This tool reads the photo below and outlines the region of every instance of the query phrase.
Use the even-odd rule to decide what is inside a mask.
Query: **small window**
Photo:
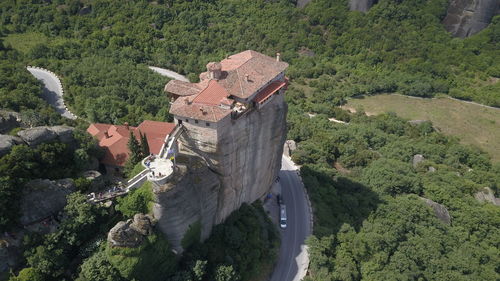
[[[189,123],[189,121],[186,117],[185,122]]]
[[[194,120],[196,124],[198,124],[198,120]]]
[[[210,124],[209,122],[206,122],[206,125],[207,127],[211,125]]]

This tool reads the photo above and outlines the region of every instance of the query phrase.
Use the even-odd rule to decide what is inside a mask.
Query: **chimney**
[[[248,82],[249,82],[249,74],[245,74],[245,81]]]
[[[216,62],[209,62],[206,67],[207,67],[207,71],[209,75],[209,79],[213,79],[218,80],[221,78],[222,72],[222,67],[220,63]]]
[[[124,125],[127,130],[129,130],[129,123],[128,122],[124,122]]]
[[[106,139],[109,138],[110,138],[108,131],[106,130],[104,133],[104,135]]]
[[[280,52],[276,53],[276,61],[279,62],[280,60],[280,53],[278,53]]]

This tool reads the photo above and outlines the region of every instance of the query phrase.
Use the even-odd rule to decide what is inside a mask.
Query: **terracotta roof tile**
[[[131,131],[138,140],[140,135],[139,132],[146,134],[151,153],[158,154],[163,144],[165,137],[175,128],[175,124],[171,123],[145,120],[137,127],[128,126],[122,125],[100,124],[99,123],[91,124],[86,131],[99,140],[99,146],[104,148],[105,152],[104,156],[101,162],[108,165],[123,166],[127,161],[129,152],[128,147],[128,143]],[[109,137],[104,136],[106,131]]]
[[[208,71],[200,74],[201,83],[190,83],[172,80],[165,86],[165,91],[180,97],[171,105],[170,112],[175,115],[209,121],[216,122],[229,114],[231,110],[220,107],[221,103],[225,105],[232,105],[231,96],[246,99],[250,97],[274,79],[288,67],[287,63],[279,61],[273,58],[251,50],[249,50],[230,56],[219,63],[210,63],[206,65],[209,70],[222,69],[218,74],[210,75]],[[218,78],[211,80],[210,77]]]
[[[259,103],[261,103],[276,92],[280,90],[282,88],[287,84],[286,81],[276,81],[271,83],[267,86],[267,87],[258,93],[254,100],[255,101]]]
[[[198,103],[218,106],[222,100],[223,99],[228,97],[229,95],[227,91],[215,80],[210,80],[208,87],[206,88],[197,95],[193,100],[194,103]]]

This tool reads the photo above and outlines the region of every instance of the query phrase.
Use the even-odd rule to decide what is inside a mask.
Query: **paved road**
[[[280,172],[280,177],[281,193],[286,206],[287,216],[287,228],[284,230],[280,230],[282,235],[281,245],[278,262],[274,270],[271,281],[300,281],[306,274],[309,262],[305,240],[311,233],[311,212],[306,194],[296,168],[288,158],[283,157],[282,162],[282,169]]]
[[[189,80],[184,76],[180,74],[170,70],[162,68],[151,66],[148,68],[158,73],[163,76],[166,76],[170,78],[182,81],[189,82]]]
[[[58,77],[52,73],[46,70],[38,68],[27,67],[27,70],[37,79],[42,81],[45,87],[42,96],[44,100],[45,100],[56,109],[56,111],[66,118],[71,119],[76,119],[77,117],[67,110],[66,106],[64,104],[62,87],[60,81]]]

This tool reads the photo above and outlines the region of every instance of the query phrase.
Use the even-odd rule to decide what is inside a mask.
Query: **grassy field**
[[[433,99],[427,99],[417,98],[395,95],[384,94],[356,99],[350,99],[348,103],[343,108],[347,109],[364,110],[368,115],[379,114],[385,112],[393,112],[402,117],[412,120],[429,120],[444,133],[450,135],[458,136],[464,144],[471,144],[480,148],[491,156],[493,162],[500,162],[500,109],[489,108],[478,105],[450,99],[445,97]]]
[[[6,37],[3,38],[6,45],[10,45],[13,48],[21,52],[26,53],[33,48],[36,44],[48,43],[48,38],[44,34],[40,33],[36,33],[30,32],[31,33],[15,34],[10,34]]]

